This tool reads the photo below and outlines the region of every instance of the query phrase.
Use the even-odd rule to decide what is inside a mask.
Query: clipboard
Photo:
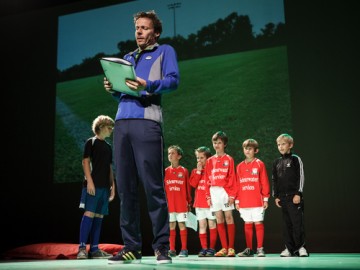
[[[140,96],[140,91],[133,90],[126,85],[125,80],[128,79],[132,80],[136,80],[136,75],[134,67],[129,61],[120,58],[112,57],[104,57],[100,59],[100,63],[104,72],[105,76],[112,85],[113,86],[113,90],[134,96]]]

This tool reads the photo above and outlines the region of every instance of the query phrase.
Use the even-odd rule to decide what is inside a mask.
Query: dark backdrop
[[[354,1],[343,1],[336,3],[329,1],[311,1],[285,0],[286,23],[289,37],[288,50],[293,125],[296,152],[302,157],[305,168],[305,215],[308,248],[310,252],[360,252],[360,241],[358,200],[360,178],[358,173],[359,159],[359,115],[358,95],[359,85],[358,48],[360,48],[357,36],[360,24]],[[57,19],[59,8],[87,8],[100,6],[101,1],[84,1],[55,1],[56,6],[41,5],[36,0],[33,5],[20,6],[19,1],[13,1],[2,10],[1,24],[2,85],[1,90],[3,118],[2,168],[1,191],[1,238],[0,252],[15,247],[32,243],[55,242],[77,243],[81,212],[78,208],[79,184],[53,185],[54,126],[55,122],[55,93],[57,30]],[[120,243],[121,238],[118,223],[118,200],[110,205],[111,216],[104,219],[102,243]],[[268,253],[280,252],[283,248],[281,233],[280,220],[266,220],[265,246]],[[145,208],[143,212],[144,254],[150,255],[151,231]],[[238,226],[236,247],[244,248],[242,228]],[[190,253],[198,253],[197,239],[189,242]],[[271,211],[277,211],[271,199]],[[189,237],[197,237],[193,231]]]

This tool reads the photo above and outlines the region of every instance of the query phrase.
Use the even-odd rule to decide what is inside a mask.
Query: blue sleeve
[[[145,90],[150,93],[158,94],[167,93],[175,90],[178,88],[180,76],[179,71],[177,60],[177,56],[175,50],[171,46],[167,45],[163,45],[164,48],[162,57],[163,59],[161,65],[162,75],[162,79],[158,80],[152,80],[154,81],[147,80],[147,86]]]

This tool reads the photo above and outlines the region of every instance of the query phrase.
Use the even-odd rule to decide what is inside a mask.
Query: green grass
[[[54,173],[55,179],[57,183],[66,182],[78,182],[83,180],[82,163],[82,149],[79,149],[71,136],[68,134],[66,129],[62,123],[61,119],[58,116],[56,119],[56,135],[55,152]]]
[[[290,101],[286,46],[273,48],[211,57],[179,62],[180,74],[180,87],[174,92],[163,95],[165,151],[167,157],[167,147],[172,144],[177,144],[183,148],[184,156],[180,163],[190,170],[196,165],[194,149],[202,145],[207,145],[213,151],[211,137],[217,130],[223,130],[229,136],[229,142],[226,150],[235,160],[236,165],[243,159],[241,143],[248,138],[255,138],[260,143],[260,151],[258,157],[264,161],[270,174],[272,161],[279,155],[275,142],[276,137],[283,132],[292,133]],[[102,88],[103,75],[66,82],[58,84],[57,95],[71,110],[78,118],[88,124],[88,130],[84,131],[84,136],[91,136],[91,122],[98,114],[106,114],[114,118],[118,103]],[[72,174],[77,166],[82,176],[81,160],[82,156],[82,148],[72,152],[64,151],[59,151],[59,148],[76,147],[71,137],[67,135],[67,130],[61,127],[61,121],[56,122],[56,136],[55,181],[60,182],[74,180],[69,173],[65,173],[67,165]],[[165,158],[165,165],[169,163]]]

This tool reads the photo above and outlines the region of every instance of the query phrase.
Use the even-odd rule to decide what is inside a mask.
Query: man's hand
[[[108,81],[106,77],[104,77],[104,87],[107,92],[112,93],[115,91],[113,90],[112,89],[112,84]]]
[[[133,90],[138,91],[143,90],[145,89],[147,84],[145,80],[139,77],[138,78],[137,76],[136,81],[130,80],[126,80],[125,82],[128,87]]]

